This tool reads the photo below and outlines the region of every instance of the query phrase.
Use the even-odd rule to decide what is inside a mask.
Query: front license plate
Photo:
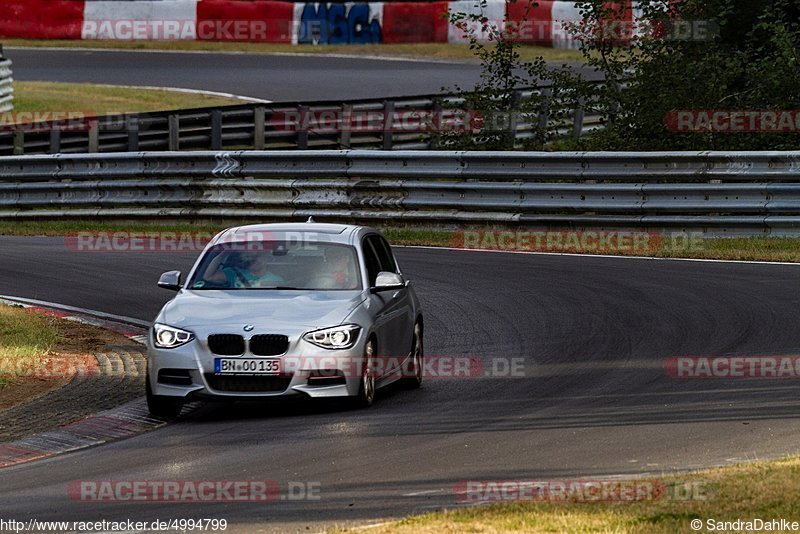
[[[220,375],[279,375],[281,371],[280,359],[265,359],[217,358],[215,361],[215,374]]]

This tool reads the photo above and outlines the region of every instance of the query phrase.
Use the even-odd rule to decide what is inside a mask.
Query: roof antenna
[[[315,223],[315,221],[313,217],[314,216],[309,216],[309,219],[308,217],[307,223]]]

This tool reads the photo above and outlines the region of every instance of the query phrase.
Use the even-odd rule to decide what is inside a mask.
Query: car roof
[[[303,232],[315,234],[327,234],[332,241],[343,242],[349,240],[350,236],[356,233],[364,234],[377,231],[370,228],[353,225],[322,223],[311,222],[289,223],[255,224],[229,228],[219,233],[214,239],[212,244],[222,241],[243,241],[268,239],[269,234]]]

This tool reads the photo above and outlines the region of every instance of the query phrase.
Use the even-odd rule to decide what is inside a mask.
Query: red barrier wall
[[[55,39],[80,39],[84,15],[84,0],[4,0],[0,5],[0,35],[9,38]]]
[[[295,13],[300,13],[304,4],[275,0],[201,0],[196,5],[197,39],[207,41],[229,41],[291,43],[298,30],[300,21],[295,19]],[[0,37],[39,39],[80,39],[86,2],[82,0],[0,0]],[[380,13],[381,27],[379,32],[383,43],[419,43],[448,42],[448,30],[452,39],[454,33],[443,14],[447,12],[449,5],[447,1],[408,3],[387,2],[373,4],[372,13]],[[571,19],[577,18],[575,4],[569,1],[538,0],[538,5],[533,5],[533,0],[519,0],[507,4],[506,19],[519,24],[519,41],[546,45],[574,47],[575,43],[557,23],[555,33],[553,17]],[[619,28],[632,28],[630,10],[624,14],[622,21],[603,21],[599,29],[613,31]],[[129,17],[142,17],[147,25],[146,10],[137,10],[134,1],[120,1],[120,17],[130,10]],[[189,0],[185,12],[194,15],[194,4]],[[320,7],[320,12],[330,17],[333,12]],[[494,4],[505,7],[503,0],[490,0]],[[461,2],[454,7],[461,9],[470,2]],[[503,16],[498,9],[493,10],[496,19]],[[327,22],[332,25],[342,23],[332,19]],[[452,42],[463,42],[459,37]]]
[[[285,43],[291,43],[294,4],[289,2],[232,0],[204,0],[197,5],[198,40],[219,41],[239,41]],[[238,25],[225,24],[229,21],[240,21]]]
[[[448,10],[448,2],[420,3],[407,4],[385,2],[383,9],[383,26],[382,31],[383,43],[407,43],[448,42],[448,23],[445,17]]]
[[[542,45],[552,45],[552,6],[554,2],[550,0],[540,0],[536,6],[531,2],[519,1],[508,4],[507,15],[508,20],[520,24],[520,33],[518,41],[528,43],[534,43]]]

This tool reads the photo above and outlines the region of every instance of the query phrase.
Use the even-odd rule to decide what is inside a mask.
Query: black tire
[[[375,387],[376,381],[375,368],[373,360],[375,352],[375,345],[374,340],[369,339],[365,348],[364,361],[358,394],[352,400],[352,404],[354,408],[367,408],[373,405],[375,397]]]
[[[149,411],[152,416],[168,419],[173,419],[179,415],[183,406],[183,398],[155,395],[152,392],[149,376],[146,379],[146,398]]]
[[[411,358],[404,364],[403,373],[404,377],[400,381],[400,385],[407,389],[418,389],[422,384],[424,369],[424,354],[423,331],[420,324],[416,323],[414,327]]]

